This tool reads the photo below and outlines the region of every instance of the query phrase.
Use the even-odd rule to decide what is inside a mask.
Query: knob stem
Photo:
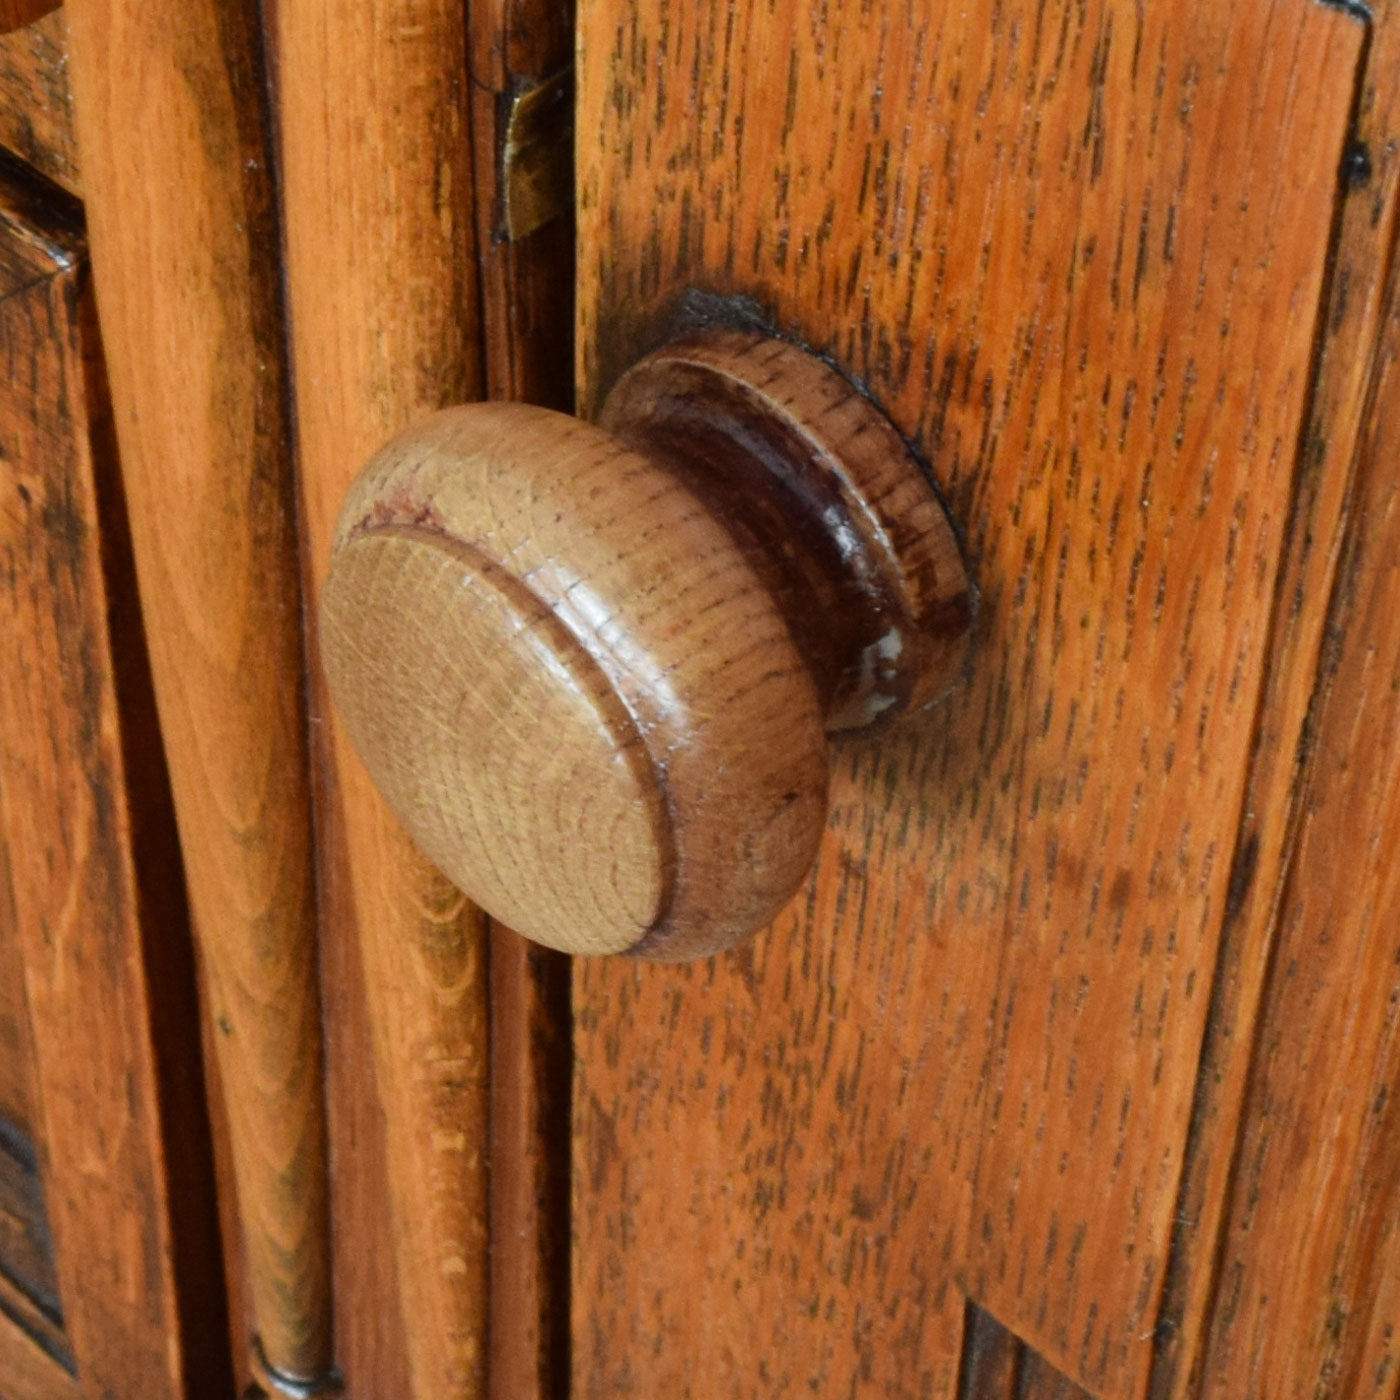
[[[668,346],[642,360],[619,380],[604,405],[600,424],[629,446],[664,463],[730,532],[776,601],[824,699],[827,732],[858,729],[928,704],[947,687],[963,655],[972,605],[967,577],[947,518],[915,458],[884,415],[829,365],[785,342],[737,333],[711,332]]]

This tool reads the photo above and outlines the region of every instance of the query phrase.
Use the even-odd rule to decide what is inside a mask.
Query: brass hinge
[[[502,154],[503,227],[506,239],[516,242],[565,212],[573,201],[573,71],[570,67],[546,79],[522,87],[508,96],[509,107],[504,126]]]

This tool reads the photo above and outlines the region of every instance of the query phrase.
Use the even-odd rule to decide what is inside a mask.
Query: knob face
[[[893,430],[828,367],[781,343],[723,332],[695,343],[695,354],[662,351],[625,376],[603,416],[610,432],[540,408],[490,402],[442,411],[395,438],[366,467],[343,506],[321,612],[321,648],[332,696],[350,739],[392,810],[428,856],[487,912],[537,941],[574,953],[625,952],[672,960],[724,949],[768,922],[794,894],[815,858],[825,818],[829,732],[865,720],[867,711],[928,698],[952,663],[966,619],[967,587],[945,518]],[[902,526],[887,519],[889,502],[900,502]]]
[[[336,638],[334,686],[352,733],[383,794],[431,859],[499,916],[524,926],[568,928],[586,951],[621,952],[638,941],[659,913],[670,867],[669,834],[656,773],[630,717],[596,664],[528,587],[468,547],[420,528],[367,531],[345,544],[328,587],[324,615]]]

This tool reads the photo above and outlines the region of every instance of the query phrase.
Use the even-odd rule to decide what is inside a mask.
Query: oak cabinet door
[[[839,744],[819,865],[777,925],[737,952],[682,967],[580,959],[573,974],[572,1279],[561,1278],[561,967],[490,926],[404,841],[335,724],[316,663],[315,611],[343,490],[384,438],[440,404],[494,393],[563,401],[569,220],[513,238],[501,211],[512,100],[566,61],[566,13],[542,1],[268,5],[70,0],[84,179],[144,614],[168,754],[229,1119],[224,1208],[238,1379],[284,1393],[535,1397],[1259,1397],[1390,1395],[1400,1383],[1395,1096],[1399,984],[1391,836],[1400,802],[1393,250],[1400,166],[1400,29],[1388,11],[1308,0],[795,3],[587,0],[577,15],[578,393],[585,417],[642,354],[697,325],[759,326],[824,354],[892,417],[946,502],[980,598],[966,670],[945,702],[878,737]],[[223,1298],[173,1243],[178,1174],[212,1175],[173,1151],[159,1110],[197,1068],[188,991],[154,984],[155,950],[186,945],[150,911],[174,847],[147,858],[132,740],[152,712],[124,674],[127,581],[80,232],[25,203],[20,181],[0,237],[0,325],[13,373],[0,395],[0,615],[19,663],[0,679],[0,814],[8,859],[0,910],[0,1314],[0,1390],[33,1400],[83,1393],[226,1395]]]
[[[143,649],[80,220],[75,202],[0,156],[0,568],[0,1109],[0,1392],[14,1400],[216,1395],[232,1386],[183,885]]]
[[[757,320],[828,355],[883,405],[923,457],[950,506],[981,601],[968,673],[946,702],[881,739],[840,750],[819,868],[785,916],[747,949],[687,968],[586,960],[575,965],[573,1394],[701,1397],[1039,1395],[1076,1385],[1096,1396],[1353,1396],[1394,1390],[1400,1263],[1393,1237],[1395,1020],[1395,547],[1391,364],[1398,44],[1392,15],[1296,0],[1206,6],[909,1],[856,6],[589,0],[578,16],[579,389],[586,412],[645,350],[699,321]]]

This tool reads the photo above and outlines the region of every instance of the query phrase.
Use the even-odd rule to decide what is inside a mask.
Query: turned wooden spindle
[[[341,1393],[333,1349],[331,1237],[309,760],[304,702],[299,568],[278,269],[260,252],[276,243],[271,133],[265,124],[261,29],[255,11],[218,0],[69,0],[64,6],[95,290],[165,759],[169,768],[227,1136],[240,1244],[233,1273],[236,1342],[264,1394],[327,1397]]]
[[[322,608],[322,652],[333,695],[351,740],[390,806],[429,857],[481,906],[530,938],[566,951],[683,959],[725,949],[765,925],[792,896],[813,863],[825,817],[829,733],[863,727],[928,703],[947,685],[963,651],[970,592],[951,528],[933,492],[893,426],[832,368],[794,346],[751,333],[709,332],[649,355],[616,383],[596,427],[547,410],[491,402],[441,411],[389,442],[355,482],[341,512]]]

